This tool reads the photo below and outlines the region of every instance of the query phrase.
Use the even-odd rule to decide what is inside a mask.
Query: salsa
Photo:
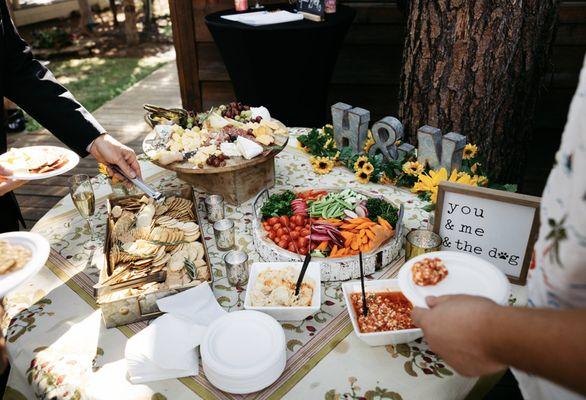
[[[448,271],[440,258],[426,258],[415,263],[412,268],[412,275],[414,283],[419,286],[429,286],[438,284],[441,281],[448,275]]]
[[[362,312],[362,293],[355,293],[351,294],[351,302],[355,312],[360,333],[366,333],[390,331],[409,329],[415,328],[410,316],[413,307],[410,301],[400,292],[368,292],[366,295],[366,301],[368,308],[368,312],[366,318]]]

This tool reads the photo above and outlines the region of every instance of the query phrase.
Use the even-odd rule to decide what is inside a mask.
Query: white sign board
[[[442,182],[440,186],[433,230],[442,237],[442,250],[448,250],[464,252],[478,256],[490,262],[501,269],[513,282],[524,284],[531,256],[538,225],[539,198],[472,186]]]

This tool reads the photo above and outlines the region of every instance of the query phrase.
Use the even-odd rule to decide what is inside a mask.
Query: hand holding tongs
[[[152,198],[157,201],[161,201],[165,198],[161,193],[157,191],[145,183],[142,179],[138,177],[134,178],[131,178],[121,170],[118,166],[114,165],[110,165],[110,168],[117,173],[123,176],[135,186],[144,192],[148,196]]]

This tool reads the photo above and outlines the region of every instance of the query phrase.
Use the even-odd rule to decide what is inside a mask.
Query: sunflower
[[[296,147],[301,150],[307,152],[308,150],[308,148],[303,145],[300,141],[297,141]]]
[[[364,144],[363,150],[366,154],[367,153],[375,142],[373,137],[372,134],[371,130],[368,131],[367,139]]]
[[[471,159],[475,157],[476,157],[478,150],[477,146],[472,144],[466,144],[466,145],[463,152],[463,158],[466,159]]]
[[[355,171],[359,171],[363,168],[365,163],[369,162],[368,157],[363,155],[363,156],[358,157],[357,161],[354,164],[354,169]]]
[[[369,162],[365,162],[362,168],[362,171],[366,172],[367,174],[371,175],[374,170],[374,166]]]
[[[488,186],[488,178],[485,176],[475,176],[475,177],[477,181],[477,185],[480,186],[484,186],[484,187]]]
[[[370,180],[370,178],[371,174],[361,169],[355,173],[356,180],[361,183],[364,184],[368,183]]]
[[[423,171],[424,170],[424,166],[420,163],[416,161],[411,161],[403,164],[402,168],[403,172],[407,174],[407,175],[416,176],[420,175]]]
[[[334,161],[326,157],[312,157],[311,159],[311,163],[315,172],[321,175],[327,174],[330,173],[333,168],[334,164]]]
[[[389,178],[386,174],[386,173],[383,172],[380,178],[379,182],[382,184],[392,184],[393,182],[393,180]]]
[[[478,169],[481,165],[482,164],[477,162],[473,164],[470,168],[471,172],[474,174],[476,174]]]
[[[438,187],[440,182],[447,180],[451,182],[459,183],[468,185],[477,186],[478,182],[477,178],[464,173],[460,173],[456,170],[453,170],[449,177],[446,169],[442,168],[437,171],[431,170],[428,174],[424,173],[420,174],[418,178],[419,179],[410,190],[415,193],[422,192],[427,192],[431,193],[431,201],[435,204],[437,200]]]

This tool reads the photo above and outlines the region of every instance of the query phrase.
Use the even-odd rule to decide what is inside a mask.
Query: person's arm
[[[467,376],[476,376],[494,373],[509,366],[538,375],[582,394],[586,395],[585,363],[586,357],[586,309],[564,310],[534,309],[515,307],[502,307],[483,297],[461,296],[428,297],[429,309],[414,308],[412,315],[414,323],[423,329],[425,337],[432,351],[436,352],[451,366],[460,373]]]
[[[124,172],[133,177],[141,174],[139,165],[133,150],[123,145],[107,134],[105,130],[95,119],[73,96],[67,89],[58,83],[52,73],[33,58],[30,47],[19,35],[9,15],[5,0],[0,0],[0,12],[3,24],[0,26],[2,30],[0,46],[4,46],[4,59],[0,60],[6,97],[16,103],[70,148],[83,157],[90,153],[100,162],[118,165]]]
[[[10,179],[10,175],[12,175],[12,172],[0,166],[0,196],[3,196],[8,193],[14,190],[23,185],[25,181],[14,180]]]

